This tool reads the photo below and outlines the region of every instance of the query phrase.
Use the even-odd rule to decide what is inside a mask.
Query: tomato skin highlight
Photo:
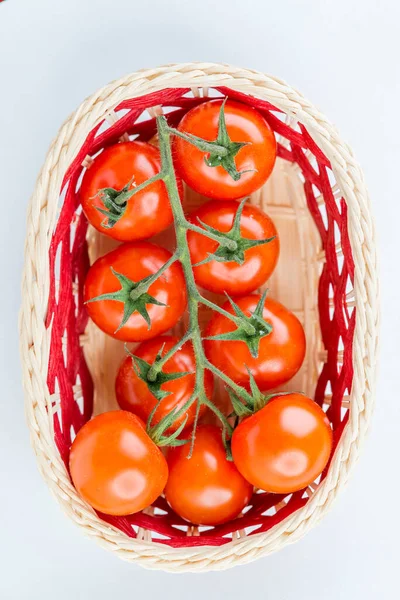
[[[111,228],[105,228],[101,224],[107,217],[96,209],[105,207],[98,193],[102,188],[112,188],[119,191],[133,179],[136,187],[160,172],[161,166],[159,150],[146,142],[134,141],[116,144],[105,149],[99,156],[95,157],[93,163],[84,175],[79,193],[83,210],[88,220],[98,231],[117,240],[124,241],[142,240],[151,237],[167,228],[173,221],[173,216],[164,182],[156,181],[148,187],[139,192],[128,201],[126,209],[120,220]],[[178,186],[182,197],[183,192],[182,183],[178,177]]]
[[[200,425],[197,429],[192,458],[187,458],[190,444],[168,450],[167,459],[169,470],[169,476],[165,492],[166,499],[175,512],[190,523],[205,525],[215,525],[223,523],[236,517],[248,503],[252,495],[253,487],[242,476],[232,462],[227,460],[224,446],[222,440],[222,432],[218,427],[210,425]]]
[[[197,284],[207,290],[220,294],[226,292],[231,296],[244,295],[252,292],[265,283],[272,273],[277,263],[279,255],[279,238],[275,237],[271,242],[245,250],[245,262],[241,265],[236,262],[221,262],[214,260],[203,265],[196,266],[193,270]],[[228,201],[216,203],[212,201],[203,205],[189,216],[189,221],[201,227],[199,220],[224,233],[231,229],[238,206],[237,201]],[[264,212],[254,206],[248,204],[244,206],[240,222],[242,237],[250,239],[266,239],[277,236],[277,231],[273,222]],[[190,251],[192,264],[196,264],[207,258],[208,254],[213,253],[219,246],[218,242],[192,231],[188,231],[187,237]]]
[[[111,411],[100,415],[87,422],[79,431],[72,445],[69,464],[72,480],[79,494],[95,509],[108,515],[129,515],[142,510],[153,503],[163,491],[168,477],[168,468],[164,456],[147,434],[143,422],[136,416],[126,411]]]
[[[147,242],[132,242],[120,246],[111,252],[98,259],[90,268],[84,285],[84,299],[89,315],[100,329],[114,338],[125,341],[141,341],[152,338],[163,333],[175,325],[182,315],[186,307],[187,302],[186,285],[181,265],[177,262],[171,265],[149,288],[148,293],[167,306],[161,306],[150,304],[146,305],[151,321],[150,330],[145,320],[138,312],[134,312],[126,323],[120,330],[116,331],[122,321],[124,309],[123,303],[113,300],[87,301],[103,294],[117,291],[121,287],[119,281],[111,271],[111,267],[117,272],[136,282],[158,271],[168,260],[171,256],[170,252],[154,244]]]
[[[190,374],[178,379],[164,383],[161,387],[162,391],[171,392],[168,396],[158,402],[147,386],[145,382],[140,379],[134,370],[131,356],[126,357],[121,365],[116,378],[116,395],[118,403],[121,409],[130,411],[137,415],[146,423],[150,414],[158,403],[158,407],[152,419],[152,425],[156,425],[159,421],[173,410],[181,408],[192,394],[195,386],[195,377],[196,363],[193,348],[190,342],[186,342],[163,366],[163,373],[189,372]],[[163,346],[162,357],[180,340],[174,336],[160,336],[151,340],[145,341],[134,350],[134,354],[151,365]],[[186,426],[190,426],[194,421],[196,410],[195,402],[184,414],[175,421],[167,431],[169,433],[175,432],[187,417]],[[213,390],[213,377],[210,371],[206,370],[204,376],[207,397],[211,399]],[[205,405],[201,405],[200,416],[205,412]]]
[[[251,371],[259,388],[263,391],[270,390],[290,380],[297,372],[303,363],[306,347],[306,342],[303,328],[297,317],[282,305],[274,300],[267,297],[263,312],[263,319],[272,325],[272,332],[260,340],[259,349],[257,358],[252,357],[247,345],[242,341],[221,341],[205,339],[204,346],[207,357],[212,363],[237,383],[249,389],[249,377],[247,368]],[[225,316],[215,313],[205,329],[204,338],[236,330],[236,325]],[[252,294],[235,300],[238,305],[248,317],[254,311],[260,298],[259,294]],[[222,307],[233,315],[233,309],[228,301]]]
[[[290,493],[305,488],[317,478],[324,469],[329,459],[332,448],[332,431],[326,415],[314,401],[300,394],[295,393],[272,398],[265,407],[241,422],[235,430],[232,437],[232,453],[235,464],[243,476],[256,487],[271,493]]]
[[[187,184],[196,191],[208,197],[218,200],[235,199],[242,198],[252,193],[261,187],[269,177],[275,164],[277,148],[274,133],[262,115],[255,109],[249,106],[233,100],[227,100],[225,106],[225,117],[228,133],[232,142],[248,142],[248,145],[241,148],[235,157],[235,163],[238,171],[250,170],[242,175],[237,182],[220,166],[216,167],[210,167],[204,162],[207,154],[179,137],[174,137],[173,144],[174,157],[178,173]],[[217,137],[219,114],[222,100],[216,99],[201,104],[188,111],[179,124],[177,130],[195,135],[209,141],[215,141]]]

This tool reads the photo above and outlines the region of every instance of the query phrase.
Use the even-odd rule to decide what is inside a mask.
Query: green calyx
[[[249,375],[251,395],[242,396],[232,389],[228,387],[226,388],[232,403],[234,413],[240,418],[250,416],[265,406],[270,397],[263,395],[259,389],[253,375],[247,366],[246,367]]]
[[[281,392],[270,394],[263,394],[260,390],[250,369],[246,366],[249,376],[251,395],[238,393],[234,390],[228,387],[226,387],[228,393],[231,400],[235,415],[240,418],[244,418],[250,416],[265,407],[269,401],[275,397],[290,394],[293,392]]]
[[[246,199],[243,199],[240,203],[234,218],[233,224],[230,230],[224,233],[206,224],[199,219],[198,220],[201,225],[207,232],[219,237],[221,240],[217,249],[214,253],[209,253],[205,259],[193,266],[199,266],[214,260],[220,262],[235,262],[241,266],[245,260],[245,252],[249,249],[258,246],[266,244],[274,240],[275,236],[261,240],[242,238],[240,230],[240,223],[242,214]],[[235,242],[229,245],[228,241]]]
[[[206,338],[207,340],[228,341],[242,341],[248,346],[251,356],[257,359],[260,340],[271,333],[272,329],[272,325],[263,319],[263,311],[267,293],[267,289],[262,295],[253,313],[248,317],[235,302],[228,296],[230,302],[236,316],[235,322],[238,328],[233,331]]]
[[[137,312],[141,315],[148,325],[148,329],[151,329],[151,322],[149,314],[146,307],[149,303],[160,306],[167,306],[146,292],[150,286],[164,270],[165,265],[155,275],[151,275],[138,282],[133,281],[124,275],[117,272],[111,267],[112,274],[118,279],[121,286],[120,290],[115,292],[102,294],[87,301],[87,303],[108,300],[120,302],[124,304],[124,310],[121,322],[115,332],[116,333],[125,325],[133,313]]]
[[[127,350],[128,353],[132,360],[133,367],[137,376],[146,384],[149,390],[158,401],[160,401],[172,393],[161,389],[162,385],[169,381],[173,381],[191,374],[190,372],[184,372],[166,373],[159,369],[155,374],[155,377],[149,377],[154,370],[154,366],[161,359],[163,351],[163,346],[159,352],[154,362],[150,364],[141,358],[133,354]]]
[[[175,129],[170,128],[169,130],[172,134],[182,138],[207,154],[204,160],[209,167],[216,167],[221,166],[231,176],[234,181],[238,181],[244,173],[248,172],[251,170],[238,171],[235,162],[235,157],[238,153],[249,142],[233,142],[230,138],[227,130],[225,116],[225,105],[227,98],[225,98],[222,103],[219,115],[218,128],[218,133],[215,141],[208,141],[191,134],[181,132]]]
[[[111,229],[123,216],[126,210],[127,202],[124,198],[132,184],[132,180],[120,190],[112,188],[104,188],[99,190],[95,197],[99,197],[105,208],[97,207],[95,208],[106,218],[101,222],[101,226],[106,229]]]
[[[124,187],[119,190],[112,188],[101,188],[93,198],[99,197],[105,208],[97,207],[95,208],[106,217],[102,222],[101,226],[107,229],[111,229],[123,216],[126,210],[128,201],[136,194],[144,189],[156,181],[161,180],[163,176],[162,172],[149,179],[138,186],[131,188],[134,182],[134,178],[131,179]]]

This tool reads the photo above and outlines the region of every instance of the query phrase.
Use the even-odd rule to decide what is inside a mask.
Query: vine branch
[[[189,324],[187,332],[179,342],[159,361],[154,364],[148,375],[150,380],[155,377],[165,363],[184,343],[190,339],[192,343],[196,362],[196,375],[194,392],[188,402],[173,417],[179,416],[195,402],[197,402],[197,415],[202,403],[206,405],[218,418],[221,422],[224,430],[229,436],[232,432],[232,427],[223,413],[207,397],[204,385],[204,372],[206,368],[212,370],[204,352],[198,316],[200,303],[206,305],[216,311],[220,312],[238,324],[240,319],[222,309],[217,305],[201,296],[195,282],[187,238],[187,230],[191,229],[209,237],[210,233],[188,222],[184,213],[179,195],[172,157],[170,138],[172,134],[165,117],[161,114],[157,119],[157,124],[161,162],[161,178],[164,182],[167,190],[174,219],[178,257],[183,269],[187,286],[188,298]],[[239,393],[248,394],[244,389],[237,385],[228,377],[224,375],[224,381]],[[227,241],[213,233],[211,238],[223,243]]]
[[[181,408],[173,410],[155,425],[151,424],[158,405],[152,411],[147,424],[147,429],[154,441],[160,445],[180,445],[189,441],[179,437],[185,426],[187,417],[174,434],[168,434],[168,430],[177,418],[181,418],[193,404],[197,403],[191,441],[191,453],[195,439],[197,423],[201,406],[206,405],[221,422],[223,440],[229,455],[227,442],[233,431],[228,419],[206,395],[204,380],[205,370],[209,370],[226,384],[238,403],[248,406],[254,405],[253,396],[210,362],[205,355],[199,321],[199,306],[204,305],[219,313],[234,323],[237,329],[212,339],[228,339],[243,340],[248,346],[252,355],[257,357],[259,340],[271,331],[271,326],[262,320],[262,311],[265,299],[264,294],[254,313],[248,316],[228,297],[233,311],[229,312],[200,294],[196,286],[187,237],[188,230],[207,237],[217,242],[220,247],[206,260],[234,261],[241,265],[244,261],[244,252],[255,245],[269,243],[273,238],[262,240],[243,239],[240,232],[240,221],[245,200],[240,203],[230,232],[221,232],[199,221],[199,225],[189,222],[184,214],[174,169],[171,146],[171,136],[177,136],[208,154],[204,161],[211,168],[221,165],[236,181],[242,175],[236,169],[234,157],[246,143],[231,141],[226,128],[224,109],[225,101],[221,105],[217,139],[211,142],[177,130],[170,127],[164,114],[156,118],[161,162],[160,173],[132,189],[132,180],[120,190],[105,188],[97,192],[104,202],[105,210],[98,208],[107,217],[104,226],[110,228],[123,216],[127,203],[134,195],[157,181],[163,181],[167,191],[174,221],[176,240],[176,250],[169,260],[155,273],[139,281],[132,281],[122,274],[113,271],[121,286],[118,291],[91,299],[90,301],[112,300],[124,303],[124,316],[119,328],[123,327],[134,311],[139,312],[151,328],[150,319],[145,304],[162,304],[148,293],[150,286],[176,261],[180,261],[184,274],[187,288],[189,320],[187,331],[179,341],[162,357],[162,350],[151,365],[132,355],[134,366],[157,399],[162,401],[163,393],[160,386],[167,376],[162,370],[167,361],[188,341],[192,343],[196,364],[195,385],[192,395]],[[177,378],[178,373],[168,374],[168,378]]]

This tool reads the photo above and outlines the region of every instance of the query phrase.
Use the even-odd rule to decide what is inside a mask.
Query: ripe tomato
[[[194,268],[194,275],[198,285],[210,291],[220,294],[226,292],[231,296],[242,295],[252,292],[265,283],[275,268],[279,254],[279,241],[276,237],[271,241],[264,244],[246,249],[242,255],[245,261],[241,264],[234,259],[238,255],[238,251],[224,251],[224,261],[214,260]],[[231,231],[234,224],[234,219],[239,207],[237,201],[227,201],[216,204],[212,201],[205,204],[190,215],[189,221],[200,226],[199,220],[217,230],[225,233]],[[243,210],[240,220],[240,233],[244,241],[238,241],[239,246],[249,240],[261,240],[272,238],[278,234],[271,219],[257,207],[248,204],[243,206]],[[220,248],[219,243],[203,235],[189,230],[187,236],[192,263],[196,264],[207,259],[208,254],[213,254]]]
[[[232,142],[248,142],[238,152],[234,158],[235,164],[238,171],[249,171],[242,174],[239,180],[235,181],[222,166],[211,167],[206,164],[205,160],[209,155],[179,137],[174,138],[173,149],[175,157],[175,163],[179,174],[188,185],[201,194],[214,199],[232,199],[244,197],[259,189],[265,182],[271,173],[275,163],[276,155],[276,141],[272,130],[266,121],[258,111],[247,105],[234,101],[228,100],[225,105],[225,119],[228,134]],[[183,118],[178,127],[179,131],[195,135],[209,141],[215,141],[217,137],[219,116],[222,100],[216,99],[201,104],[191,109]]]
[[[272,331],[260,339],[258,350],[258,356],[254,358],[245,342],[240,340],[204,340],[205,351],[209,360],[238,384],[249,387],[249,369],[261,390],[268,390],[276,387],[290,380],[300,368],[304,359],[306,344],[304,331],[297,317],[282,305],[274,300],[267,298],[262,313],[263,319],[272,326]],[[222,334],[236,330],[237,326],[233,322],[223,315],[216,313],[209,322],[204,334],[205,338]],[[255,310],[261,296],[253,294],[238,299],[237,304],[246,316],[250,316]],[[232,307],[228,301],[222,307],[230,313],[234,313]]]
[[[168,468],[164,456],[147,434],[143,423],[137,416],[125,411],[111,411],[100,415],[88,422],[81,428],[72,444],[69,463],[72,480],[79,494],[95,509],[109,515],[127,515],[140,511],[150,505],[163,492],[168,476]]]
[[[232,462],[227,460],[224,446],[222,440],[222,432],[218,427],[210,425],[200,425],[197,429],[192,457],[188,458],[189,444],[167,450],[167,459],[169,470],[169,476],[165,492],[166,499],[175,512],[183,518],[195,524],[208,525],[217,525],[235,518],[247,504],[253,492],[253,488],[242,476]]]
[[[148,294],[161,305],[148,302],[145,306],[150,322],[150,327],[141,313],[135,310],[128,319],[125,325],[118,330],[124,317],[124,302],[114,300],[105,300],[91,301],[97,296],[122,291],[122,285],[115,272],[121,276],[136,282],[157,272],[171,257],[171,253],[163,248],[148,242],[133,242],[128,244],[124,244],[97,260],[91,267],[86,278],[84,290],[84,297],[89,315],[99,328],[108,334],[118,339],[128,341],[140,341],[152,338],[165,332],[177,322],[185,310],[187,299],[185,280],[181,266],[177,261],[172,265],[148,288]]]
[[[148,238],[165,229],[172,223],[173,217],[165,184],[161,181],[156,181],[138,193],[128,200],[124,214],[114,226],[108,229],[101,225],[103,221],[107,222],[107,217],[97,209],[106,208],[98,192],[105,188],[111,188],[120,191],[132,181],[129,190],[143,183],[160,172],[161,164],[159,150],[147,143],[134,141],[125,143],[119,143],[105,149],[100,155],[95,158],[93,163],[84,175],[79,193],[84,213],[91,224],[99,231],[115,239],[123,241],[138,240]],[[181,182],[179,181],[180,190],[182,190]]]
[[[170,394],[159,400],[153,395],[148,386],[138,375],[133,366],[132,358],[128,356],[121,364],[116,380],[116,397],[121,408],[133,412],[146,422],[150,414],[158,403],[158,407],[152,419],[152,425],[156,424],[174,409],[180,409],[189,399],[193,392],[195,384],[196,363],[193,348],[191,342],[186,342],[165,364],[162,368],[162,372],[168,374],[191,373],[182,377],[162,383],[160,387],[161,392]],[[152,364],[161,350],[162,357],[179,342],[179,338],[172,336],[161,336],[142,343],[134,351],[134,355],[147,363]],[[169,429],[169,433],[175,431],[187,417],[186,426],[192,425],[196,411],[196,402],[181,417],[177,419]],[[213,388],[213,376],[209,371],[205,371],[205,387],[207,396],[211,399]],[[200,415],[204,412],[206,405],[202,405]]]
[[[232,453],[235,464],[243,476],[256,487],[269,492],[278,493],[290,493],[304,488],[315,480],[324,469],[330,457],[332,446],[332,431],[326,415],[314,401],[300,394],[294,393],[272,398],[264,408],[242,421],[234,431],[232,439]]]

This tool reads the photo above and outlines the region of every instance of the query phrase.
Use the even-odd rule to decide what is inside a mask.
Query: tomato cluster
[[[297,317],[278,302],[258,292],[272,274],[279,259],[279,236],[271,217],[247,201],[247,196],[260,188],[272,172],[276,157],[275,135],[262,115],[251,107],[234,101],[217,99],[201,103],[186,114],[176,129],[169,126],[166,117],[158,117],[158,140],[153,144],[136,141],[119,143],[105,149],[85,172],[79,192],[83,210],[90,224],[99,231],[123,243],[90,266],[85,285],[84,298],[90,318],[103,332],[122,341],[139,343],[129,350],[117,374],[115,388],[120,410],[98,415],[80,429],[70,449],[70,475],[79,494],[98,511],[112,515],[128,515],[148,507],[162,492],[174,511],[192,524],[216,525],[237,517],[249,502],[255,487],[273,493],[290,493],[310,485],[324,469],[331,455],[332,435],[329,421],[317,403],[299,393],[266,393],[289,381],[302,366],[306,347],[305,333]],[[235,413],[223,414],[213,398],[215,377],[224,381]],[[175,223],[176,249],[173,253],[147,240]],[[198,210],[186,216],[182,181],[207,199]],[[213,308],[213,314],[204,331],[199,330],[198,309],[201,303]],[[189,324],[183,338],[167,334],[187,311]],[[204,419],[213,413],[221,424],[206,424]],[[219,295],[220,301],[211,301],[202,290]]]

